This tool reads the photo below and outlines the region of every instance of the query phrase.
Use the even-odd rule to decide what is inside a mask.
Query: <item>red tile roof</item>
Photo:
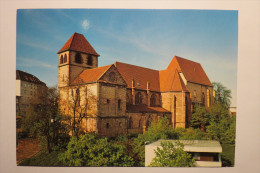
[[[162,70],[159,72],[160,76],[160,88],[161,92],[172,91],[188,91],[188,90],[184,83],[179,75],[178,71],[173,69],[168,69],[166,70]]]
[[[37,84],[46,85],[45,83],[41,81],[36,77],[33,75],[29,73],[18,70],[16,70],[16,80],[19,80],[33,83]]]
[[[94,49],[88,41],[84,36],[85,35],[80,34],[75,32],[64,45],[57,53],[59,54],[60,53],[67,50],[72,50],[81,52],[94,55],[99,56],[99,55]]]
[[[96,68],[84,70],[71,84],[74,85],[74,84],[89,83],[98,81],[102,76],[112,65],[106,65],[108,66],[104,66]]]
[[[163,92],[172,91],[182,91],[189,92],[178,72],[182,72],[185,77],[187,81],[205,85],[212,86],[212,85],[200,64],[195,62],[191,61],[175,56],[166,70],[159,71],[151,69],[119,62],[115,62],[114,65],[125,81],[127,85],[127,89],[132,87],[132,79],[135,83],[135,89],[139,89],[146,90],[147,88],[147,82],[149,82],[151,91]],[[93,82],[98,80],[112,65],[108,65],[110,66],[105,66],[93,69],[89,69],[82,72],[71,84],[86,83]]]
[[[122,76],[126,82],[127,86],[127,88],[131,88],[132,86],[132,80],[136,81],[135,82],[135,88],[137,89],[141,89],[146,90],[147,88],[147,82],[151,83],[150,84],[150,89],[153,91],[160,91],[160,88],[159,71],[151,69],[133,65],[128,64],[119,62],[115,62],[114,64],[119,72]]]
[[[161,107],[149,107],[145,105],[127,105],[127,109],[126,110],[131,113],[144,113],[142,112],[149,113],[155,113],[159,112],[162,113],[171,113],[165,109]]]
[[[180,72],[182,72],[186,80],[190,82],[201,84],[209,86],[213,86],[206,74],[202,67],[199,63],[192,61],[176,56],[172,59],[172,60],[167,69],[176,69]]]

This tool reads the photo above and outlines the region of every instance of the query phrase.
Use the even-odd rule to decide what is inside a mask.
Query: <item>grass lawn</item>
[[[222,148],[223,150],[221,155],[222,159],[221,157],[222,161],[222,166],[225,167],[233,167],[234,165],[235,149],[235,145],[233,144],[222,144]]]
[[[60,152],[55,151],[48,154],[47,154],[43,152],[35,156],[28,159],[26,159],[19,164],[18,166],[66,166],[62,164],[63,163],[59,161],[58,156]]]

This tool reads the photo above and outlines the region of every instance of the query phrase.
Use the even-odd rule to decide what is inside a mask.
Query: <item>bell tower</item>
[[[69,86],[72,81],[84,70],[98,67],[98,59],[99,55],[94,49],[85,37],[81,34],[75,32],[64,45],[57,53],[58,55],[59,66],[58,85],[60,87],[64,87]]]

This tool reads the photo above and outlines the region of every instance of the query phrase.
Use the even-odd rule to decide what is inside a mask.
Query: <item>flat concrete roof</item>
[[[222,151],[222,147],[219,142],[220,141],[206,140],[163,140],[161,139],[157,141],[146,145],[146,147],[159,147],[162,141],[163,142],[168,141],[173,143],[173,144],[177,141],[179,141],[184,144],[184,151],[189,152],[204,152],[221,153]]]

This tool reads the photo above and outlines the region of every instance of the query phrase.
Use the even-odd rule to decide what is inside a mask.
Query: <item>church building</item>
[[[213,90],[213,86],[200,64],[177,56],[174,56],[166,69],[162,70],[155,70],[143,67],[120,62],[116,62],[110,65],[98,67],[98,61],[99,55],[83,35],[75,32],[58,52],[59,62],[59,70],[58,81],[60,103],[59,108],[62,114],[76,117],[81,123],[81,130],[85,132],[94,132],[100,136],[116,136],[121,134],[134,133],[144,133],[150,125],[152,121],[164,116],[168,118],[170,123],[174,128],[179,127],[185,128],[189,127],[192,116],[192,107],[196,102],[208,108],[214,101],[215,94]]]

